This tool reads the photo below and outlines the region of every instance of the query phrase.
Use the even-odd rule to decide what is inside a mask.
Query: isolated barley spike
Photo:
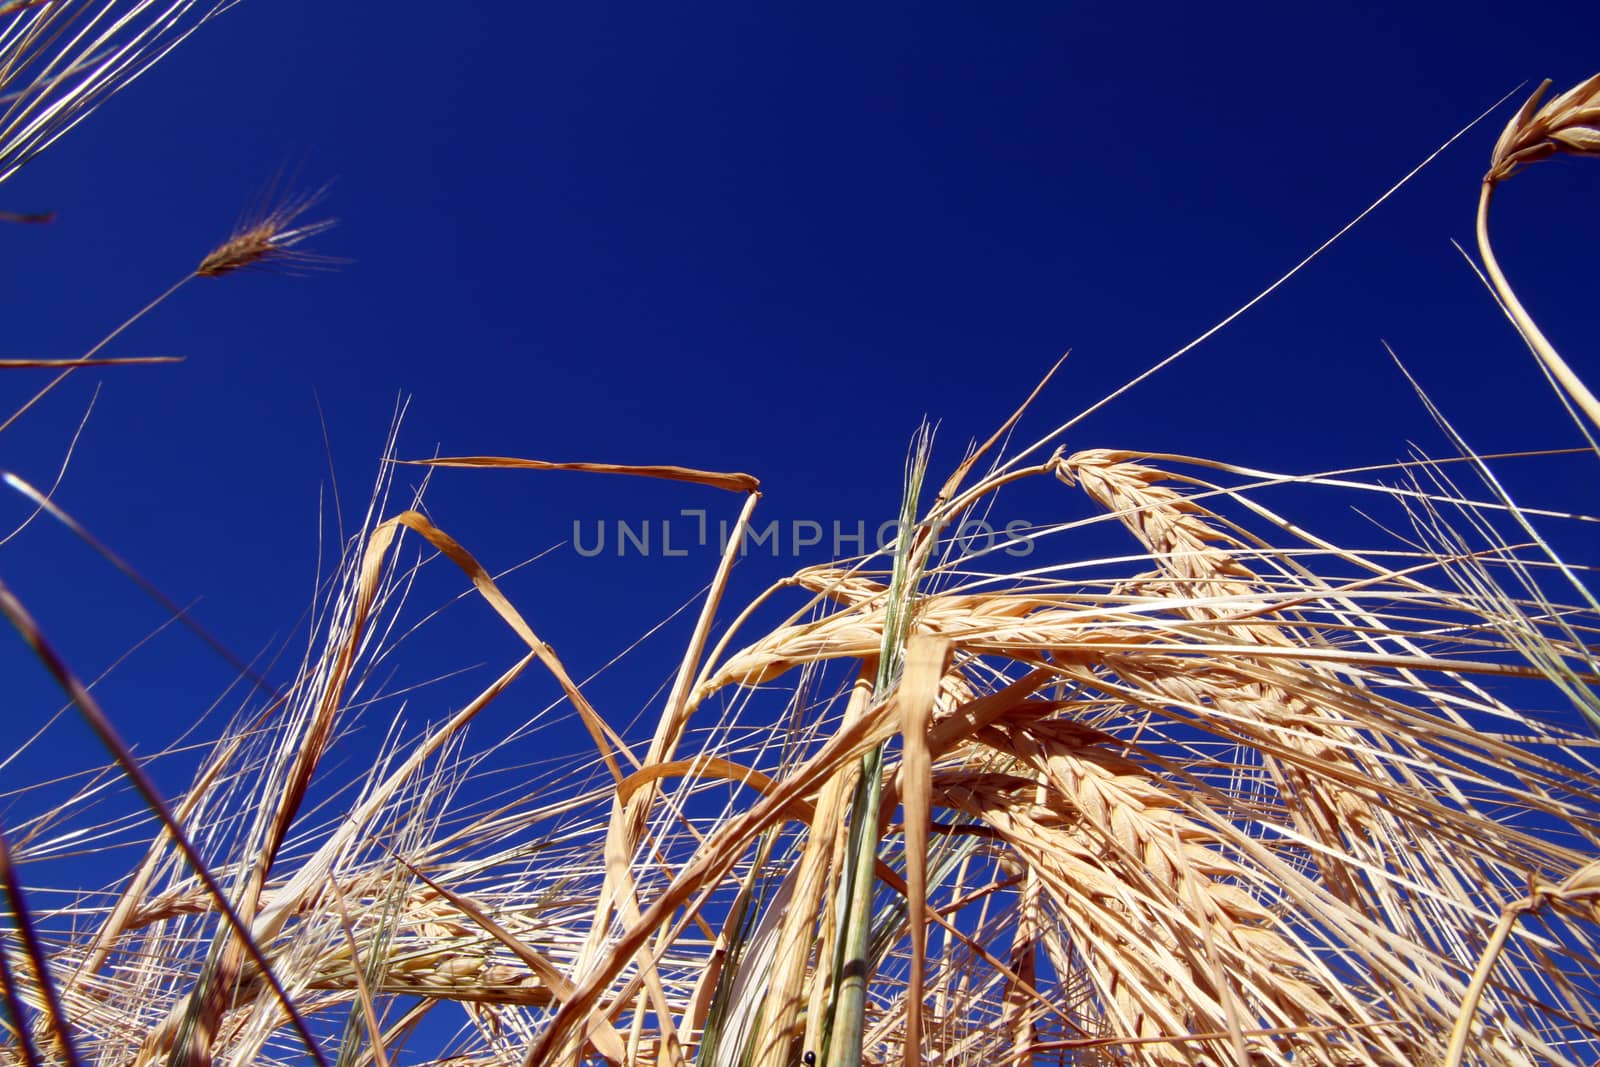
[[[1592,428],[1600,428],[1600,399],[1562,357],[1522,305],[1499,264],[1489,239],[1488,220],[1490,205],[1498,184],[1527,166],[1559,154],[1600,158],[1600,74],[1595,75],[1539,107],[1552,82],[1545,80],[1503,130],[1492,155],[1490,168],[1481,185],[1477,224],[1477,240],[1484,269],[1504,309],[1550,377],[1573,408],[1581,410]]]
[[[333,227],[335,219],[326,219],[295,226],[295,220],[321,201],[327,192],[325,187],[312,193],[286,200],[271,209],[247,216],[228,239],[207,255],[196,269],[195,275],[205,277],[219,277],[241,270],[277,269],[289,273],[332,266],[340,263],[337,259],[302,250],[297,246]]]

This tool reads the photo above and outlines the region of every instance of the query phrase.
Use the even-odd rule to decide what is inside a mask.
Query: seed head
[[[218,277],[241,270],[280,270],[290,273],[336,265],[341,260],[298,249],[299,244],[326,231],[334,225],[333,218],[297,225],[295,220],[322,200],[326,193],[326,187],[309,194],[289,199],[242,222],[230,237],[205,257],[195,271],[197,276]]]
[[[1600,156],[1600,73],[1553,99],[1540,108],[1539,104],[1552,83],[1548,79],[1539,87],[1507,125],[1496,146],[1485,182],[1494,183],[1509,177],[1522,167],[1560,153],[1584,156]]]

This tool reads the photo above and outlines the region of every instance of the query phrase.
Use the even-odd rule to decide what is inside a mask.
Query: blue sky
[[[764,518],[875,522],[894,513],[905,441],[925,414],[941,421],[936,472],[995,427],[1063,351],[1074,353],[1022,432],[1028,441],[1211,325],[1322,241],[1467,121],[1521,83],[1551,77],[1563,88],[1600,69],[1593,7],[1321,5],[694,5],[348,5],[250,0],[229,12],[0,189],[0,209],[57,212],[53,226],[0,228],[4,355],[78,355],[196,263],[280,171],[299,189],[334,181],[325,210],[341,220],[315,247],[352,263],[318,276],[199,279],[118,341],[112,354],[183,354],[182,366],[82,372],[6,435],[3,465],[47,485],[96,386],[102,389],[57,500],[245,658],[291,634],[314,589],[320,493],[331,492],[319,399],[346,515],[361,508],[397,398],[409,398],[401,455],[486,454],[746,470],[764,481]],[[1386,338],[1480,449],[1559,447],[1575,441],[1532,363],[1450,243],[1470,244],[1477,184],[1509,104],[1262,307],[1075,432],[1068,445],[1176,451],[1297,472],[1388,461],[1441,442],[1379,343]],[[562,544],[576,522],[658,519],[700,506],[732,519],[738,500],[709,490],[581,476],[453,471],[438,474],[428,499],[435,520],[497,570]],[[1496,247],[1535,317],[1592,382],[1596,165],[1562,160],[1508,183],[1497,204]],[[581,677],[697,591],[715,565],[709,550],[674,559],[584,560],[561,547],[509,580],[508,591]],[[80,673],[91,678],[163,621],[163,612],[61,530],[41,522],[0,551],[0,567]],[[232,670],[189,635],[169,631],[131,657],[100,689],[110,713],[147,746],[166,743],[227,685]],[[479,605],[461,605],[429,639],[430,669],[506,664],[517,644]],[[642,711],[675,650],[672,630],[633,673],[603,683],[601,707],[621,723]],[[59,703],[18,644],[0,653],[19,730]],[[1516,483],[1534,505],[1572,505],[1593,468],[1547,464]],[[772,561],[752,560],[735,579],[736,601],[778,573]],[[440,569],[419,603],[442,603],[462,585]],[[436,718],[453,695],[415,697],[410,715]],[[54,752],[74,764],[80,736],[65,729]],[[5,383],[14,405],[37,383],[14,374]],[[1067,494],[1052,505],[1082,515],[1085,502]]]

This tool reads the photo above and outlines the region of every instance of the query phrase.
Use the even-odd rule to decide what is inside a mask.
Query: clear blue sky
[[[1213,323],[1307,253],[1470,118],[1525,80],[1571,84],[1600,69],[1593,5],[886,5],[345,4],[249,0],[222,17],[0,190],[0,209],[58,212],[51,227],[0,227],[3,355],[77,355],[195,264],[279,170],[305,187],[335,180],[326,210],[341,220],[316,248],[353,261],[335,274],[199,280],[121,339],[111,354],[183,354],[182,366],[83,372],[5,436],[3,465],[47,485],[96,383],[103,387],[58,500],[244,657],[289,634],[313,592],[319,496],[330,480],[314,398],[321,397],[346,516],[360,510],[397,397],[411,397],[401,454],[490,454],[747,470],[764,481],[766,518],[854,521],[892,514],[906,439],[924,414],[943,420],[935,469],[948,470],[969,438],[986,436],[1063,350],[1075,353],[1023,432],[1028,440]],[[1278,295],[1157,380],[1085,424],[1069,444],[1178,451],[1301,471],[1400,459],[1412,438],[1443,449],[1379,342],[1386,337],[1482,450],[1573,444],[1533,364],[1449,242],[1470,243],[1477,186],[1504,108]],[[688,506],[732,518],[737,499],[707,490],[586,477],[450,471],[438,475],[428,501],[437,521],[497,570],[571,538],[572,522],[669,516]],[[1600,378],[1592,310],[1600,164],[1559,160],[1508,184],[1495,223],[1503,264],[1548,332],[1592,381]],[[715,557],[590,562],[562,548],[507,582],[515,600],[582,677],[696,591]],[[81,674],[93,677],[162,620],[162,612],[57,527],[41,523],[0,551],[0,566]],[[226,684],[231,671],[189,635],[169,632],[133,657],[100,690],[111,713],[148,746],[167,741]],[[517,646],[479,605],[461,605],[419,645],[417,673],[480,662],[498,671]],[[35,723],[59,701],[17,643],[0,649],[7,723]],[[638,673],[600,685],[602,708],[620,723],[642,710],[674,647],[645,652]],[[1571,505],[1593,469],[1549,467],[1525,481],[1530,504]],[[444,601],[462,584],[441,568],[419,594],[421,607]],[[756,560],[740,570],[735,597],[757,590],[776,566]],[[458,690],[414,697],[409,715],[436,718]],[[541,678],[502,726],[554,696]],[[6,378],[8,407],[44,379]],[[1062,492],[1062,514],[1083,514],[1083,499]]]

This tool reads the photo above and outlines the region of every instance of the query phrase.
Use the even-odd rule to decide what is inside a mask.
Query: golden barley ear
[[[1481,183],[1477,221],[1477,239],[1485,273],[1504,309],[1561,394],[1570,411],[1580,410],[1590,425],[1585,427],[1574,411],[1573,416],[1595,450],[1600,451],[1590,428],[1600,429],[1600,399],[1561,356],[1521,304],[1494,255],[1488,232],[1489,207],[1498,183],[1516,173],[1522,167],[1560,153],[1581,156],[1600,157],[1600,74],[1595,75],[1539,108],[1539,103],[1552,82],[1544,81],[1503,130],[1491,157],[1491,166]]]
[[[286,199],[274,206],[247,216],[227,239],[204,258],[193,273],[202,277],[219,277],[242,270],[276,270],[292,274],[315,269],[326,269],[342,264],[344,260],[306,251],[297,246],[329,229],[336,223],[332,218],[297,225],[296,220],[326,197],[326,185],[314,192]]]
[[[1493,183],[1509,177],[1522,167],[1559,153],[1600,157],[1600,73],[1538,108],[1539,103],[1551,85],[1551,80],[1544,81],[1507,125],[1496,145],[1485,181]]]

